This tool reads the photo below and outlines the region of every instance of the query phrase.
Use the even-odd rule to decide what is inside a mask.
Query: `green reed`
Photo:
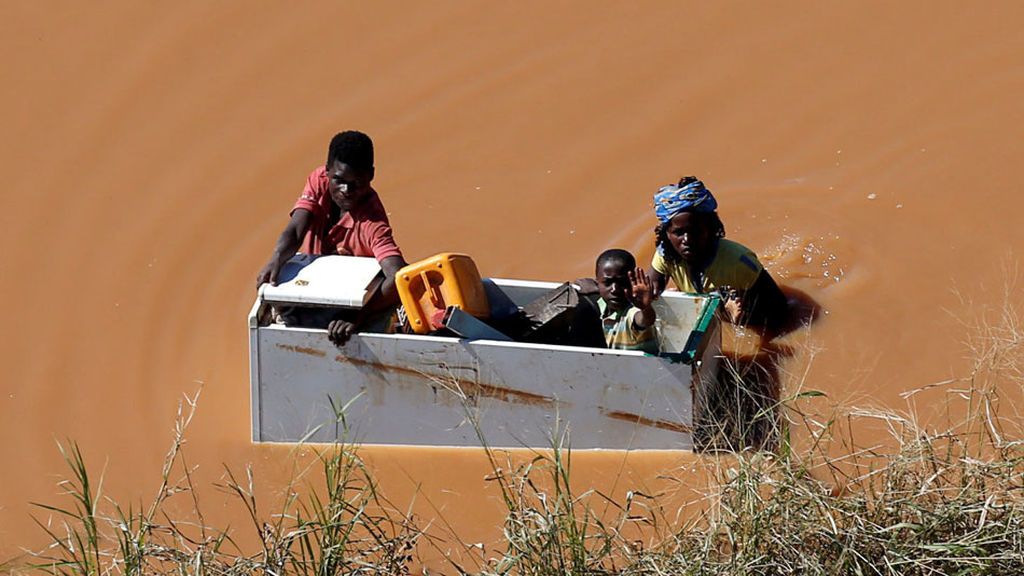
[[[976,365],[967,377],[928,386],[930,394],[945,393],[949,420],[942,428],[919,423],[914,411],[824,407],[825,396],[807,388],[806,373],[785,382],[786,399],[766,401],[772,395],[747,389],[742,370],[734,367],[710,394],[727,404],[694,416],[707,451],[701,462],[710,481],[686,522],[675,521],[676,511],[666,510],[667,495],[628,492],[622,497],[572,487],[572,451],[564,428],[551,433],[549,448],[523,461],[489,448],[480,428],[475,399],[461,392],[456,379],[438,381],[462,399],[492,468],[487,480],[497,485],[505,508],[501,552],[470,568],[451,559],[445,573],[499,575],[711,575],[720,574],[923,575],[1024,574],[1024,436],[1017,408],[1004,399],[1024,391],[1024,326],[1009,307],[993,321],[976,328],[968,347]],[[372,476],[351,443],[315,448],[321,477],[314,482],[291,481],[278,508],[268,515],[257,501],[251,467],[241,477],[227,469],[220,487],[243,504],[261,549],[243,554],[227,529],[212,528],[205,523],[182,447],[185,429],[195,409],[195,398],[185,400],[156,496],[148,506],[120,507],[102,496],[102,480],[94,484],[77,444],[59,446],[72,474],[61,484],[68,505],[37,505],[57,519],[37,520],[52,542],[26,568],[55,574],[409,574],[419,545],[429,541],[408,513],[401,513],[381,495]],[[889,433],[885,441],[861,447],[856,434],[866,420],[880,424]],[[187,498],[193,513],[187,518],[170,518],[164,505],[171,499]],[[911,403],[921,389],[903,394]],[[336,407],[342,427],[345,407]]]
[[[481,571],[485,574],[823,574],[885,575],[1024,574],[1024,435],[1016,409],[1002,417],[1000,392],[1024,392],[1024,325],[1009,307],[993,322],[975,328],[969,348],[976,365],[968,377],[927,387],[940,392],[945,385],[947,414],[963,414],[940,429],[920,424],[912,412],[838,407],[822,410],[825,394],[807,389],[806,372],[784,383],[789,396],[779,401],[761,373],[749,378],[750,367],[726,366],[722,379],[699,394],[706,412],[695,415],[705,470],[713,479],[694,519],[679,526],[659,503],[663,495],[639,504],[633,491],[618,500],[591,490],[575,493],[571,484],[571,452],[565,433],[553,433],[550,448],[524,464],[501,463],[482,435],[475,399],[462,393],[455,378],[443,385],[461,399],[487,453],[507,511],[504,523],[505,549]],[[854,432],[867,420],[883,423],[889,437],[874,446],[860,447]],[[908,400],[923,390],[905,392]]]
[[[183,449],[185,430],[194,415],[197,397],[187,398],[179,407],[174,441],[165,461],[157,494],[147,507],[130,505],[126,508],[108,499],[102,502],[99,486],[93,489],[89,472],[77,444],[59,445],[72,474],[60,483],[72,506],[35,505],[58,516],[59,522],[36,520],[52,541],[44,550],[33,553],[31,562],[21,568],[11,565],[10,570],[28,569],[46,573],[76,575],[208,574],[215,575],[272,574],[330,575],[343,574],[375,575],[408,574],[419,533],[410,516],[398,512],[379,493],[371,475],[351,444],[314,447],[322,477],[299,487],[299,477],[289,483],[281,506],[268,516],[258,505],[252,468],[247,467],[243,478],[227,468],[219,488],[238,499],[247,513],[262,549],[255,553],[243,554],[227,529],[212,528],[205,520],[193,480],[194,469],[188,465]],[[170,500],[186,498],[191,512],[185,517],[172,518],[166,506]]]

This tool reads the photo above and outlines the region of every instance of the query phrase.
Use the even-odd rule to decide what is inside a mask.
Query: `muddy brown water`
[[[288,450],[249,444],[246,312],[253,301],[253,276],[266,259],[308,172],[323,160],[329,137],[338,129],[361,128],[376,140],[378,188],[409,260],[448,250],[470,253],[485,275],[555,280],[587,275],[601,249],[620,245],[648,259],[652,251],[650,195],[658,186],[692,172],[717,194],[729,236],[755,249],[782,284],[806,293],[824,308],[814,328],[790,338],[815,354],[805,381],[834,401],[903,408],[900,392],[965,373],[964,320],[1000,305],[1016,274],[1022,244],[1020,167],[1024,161],[1024,41],[1021,3],[786,3],[519,3],[483,6],[473,3],[335,5],[331,3],[117,3],[7,3],[0,10],[2,136],[0,146],[3,336],[0,348],[0,555],[43,542],[29,518],[30,501],[56,502],[62,465],[54,440],[76,439],[97,471],[105,467],[105,492],[123,501],[152,496],[181,395],[203,391],[186,449],[204,486],[251,461],[268,497],[279,491],[294,458]],[[391,449],[366,451],[390,499],[445,518],[468,542],[494,543],[501,507],[483,479],[489,469],[478,450]],[[578,482],[619,493],[690,465],[692,456],[582,453],[573,463]],[[242,511],[215,489],[206,488],[207,520],[238,521]],[[926,413],[941,391],[918,402]]]

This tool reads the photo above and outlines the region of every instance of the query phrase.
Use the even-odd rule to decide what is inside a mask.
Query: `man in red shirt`
[[[385,275],[379,294],[368,306],[370,312],[398,303],[394,276],[406,263],[397,245],[385,210],[377,193],[370,185],[375,173],[372,140],[365,134],[354,130],[336,134],[330,143],[326,165],[315,169],[308,177],[303,191],[292,210],[290,220],[278,239],[270,259],[257,276],[257,287],[266,282],[276,285],[281,268],[301,248],[304,253],[315,255],[336,254],[377,258]],[[345,343],[358,326],[354,323],[339,319],[330,322],[328,329],[331,340],[340,345]]]

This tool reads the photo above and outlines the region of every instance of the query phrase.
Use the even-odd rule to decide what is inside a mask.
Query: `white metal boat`
[[[691,449],[695,390],[717,374],[721,337],[715,299],[667,291],[655,304],[661,354],[495,340],[363,331],[339,349],[328,340],[325,330],[287,326],[273,321],[272,307],[283,304],[361,307],[373,269],[363,258],[322,257],[296,277],[276,287],[263,286],[249,316],[252,436],[254,442],[331,442],[342,439],[367,444],[443,446],[480,446],[479,432],[493,447],[549,447],[553,432],[567,430],[572,449]],[[558,283],[500,279],[488,281],[519,307],[556,287]]]

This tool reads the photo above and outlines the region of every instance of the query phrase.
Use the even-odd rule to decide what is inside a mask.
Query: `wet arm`
[[[379,292],[367,305],[364,310],[367,312],[376,312],[398,304],[399,300],[396,285],[396,277],[399,270],[407,265],[404,258],[398,255],[385,257],[380,263],[384,275],[384,279],[380,287]]]
[[[281,267],[296,253],[301,246],[304,238],[310,227],[312,220],[312,213],[307,210],[301,208],[294,210],[288,223],[278,238],[270,259],[260,272],[257,278],[257,288],[262,284],[268,282],[276,286]]]
[[[380,263],[384,276],[384,280],[377,291],[360,311],[358,315],[354,321],[337,318],[328,324],[328,337],[334,344],[340,348],[346,344],[353,334],[357,332],[374,313],[379,312],[395,305],[399,302],[395,281],[398,271],[406,265],[403,257],[395,255],[384,258]]]
[[[647,270],[647,273],[651,281],[655,296],[659,296],[665,289],[667,285],[667,277],[663,274],[652,267]]]
[[[656,298],[653,280],[642,268],[638,267],[629,273],[629,278],[631,282],[632,298],[635,305],[639,308],[639,312],[634,316],[634,329],[643,330],[653,325],[657,316],[652,305]]]
[[[785,296],[772,277],[766,270],[762,270],[751,287],[744,293],[743,302],[744,317],[741,323],[765,328],[771,331],[780,328],[784,323],[788,314],[788,304]]]
[[[398,303],[399,299],[396,287],[396,277],[399,270],[407,265],[407,264],[402,256],[388,256],[380,263],[385,276],[381,289],[381,299],[387,301],[388,305],[393,305]]]
[[[649,305],[640,309],[640,313],[637,313],[634,319],[635,328],[639,330],[643,330],[653,325],[656,319],[656,314],[653,306]]]

